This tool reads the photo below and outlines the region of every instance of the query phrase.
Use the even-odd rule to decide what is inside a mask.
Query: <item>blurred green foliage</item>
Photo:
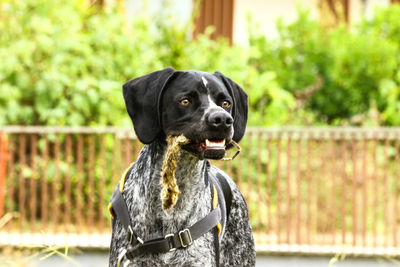
[[[268,40],[259,33],[253,33],[250,42],[253,56],[250,62],[262,71],[274,71],[277,76],[277,81],[280,86],[291,93],[296,98],[299,108],[311,112],[314,116],[314,123],[343,124],[365,124],[400,125],[399,113],[400,97],[399,79],[400,75],[400,25],[399,21],[400,13],[400,5],[392,5],[386,9],[377,10],[375,18],[369,21],[365,20],[350,30],[344,25],[334,29],[326,29],[320,26],[317,22],[310,19],[307,11],[299,10],[298,20],[289,24],[278,21],[279,38],[275,40]]]
[[[364,20],[361,24],[350,29],[343,26],[333,29],[325,29],[308,16],[308,12],[299,9],[299,19],[291,23],[278,22],[279,38],[269,40],[258,31],[254,23],[250,23],[249,47],[231,46],[227,40],[221,39],[214,41],[209,38],[213,28],[193,41],[191,34],[192,24],[177,23],[171,16],[164,14],[156,17],[138,16],[129,22],[118,0],[103,10],[88,6],[88,1],[78,0],[56,0],[52,1],[36,0],[3,0],[0,7],[0,125],[14,124],[27,125],[131,125],[124,107],[121,91],[122,84],[130,79],[164,67],[172,66],[177,69],[196,69],[212,72],[218,70],[224,73],[243,86],[250,96],[250,125],[319,124],[367,124],[400,125],[400,55],[400,5],[393,5],[386,9],[378,10],[373,20]]]

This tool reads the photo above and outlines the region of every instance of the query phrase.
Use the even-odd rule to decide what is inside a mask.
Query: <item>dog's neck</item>
[[[195,210],[197,203],[193,199],[203,200],[206,194],[208,194],[206,177],[207,167],[206,161],[198,159],[198,158],[185,150],[181,150],[179,153],[175,175],[180,193],[176,205],[170,209],[163,211],[167,215],[174,216],[178,215],[184,217]],[[151,196],[154,201],[152,209],[157,210],[162,209],[162,201],[160,192],[162,187],[161,178],[161,172],[162,164],[167,146],[165,144],[156,142],[150,145],[152,165],[151,178],[149,188]]]

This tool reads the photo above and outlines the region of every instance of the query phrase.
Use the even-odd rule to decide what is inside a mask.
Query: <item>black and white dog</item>
[[[244,134],[247,120],[248,104],[247,95],[240,86],[219,72],[213,74],[197,71],[176,71],[170,67],[129,81],[123,87],[123,94],[127,110],[132,120],[137,137],[145,144],[137,160],[131,167],[123,179],[121,193],[129,211],[129,216],[132,223],[130,239],[126,228],[117,217],[112,220],[112,237],[109,262],[110,266],[160,266],[255,266],[255,248],[246,203],[234,182],[222,171],[211,165],[207,159],[220,159],[224,157],[226,149],[231,146],[231,141],[239,142]],[[180,194],[175,206],[169,210],[164,210],[160,194],[162,188],[160,176],[163,159],[167,147],[166,136],[183,134],[191,142],[183,146],[177,161],[176,178]],[[228,188],[229,193],[219,191],[218,199],[230,198],[219,202],[218,220],[223,226],[216,231],[211,230],[195,237],[194,225],[210,214],[215,196],[211,193],[210,182],[223,179]],[[148,249],[129,257],[129,251],[140,251],[146,244],[153,243],[161,244],[163,240],[170,247],[169,251],[161,253]]]

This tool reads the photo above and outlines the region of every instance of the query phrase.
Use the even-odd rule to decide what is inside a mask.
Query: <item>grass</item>
[[[71,251],[70,247],[66,245],[64,246],[45,246],[37,247],[37,246],[18,248],[20,247],[6,247],[0,250],[0,267],[33,267],[38,265],[34,262],[40,262],[45,260],[51,257],[61,257],[64,261],[69,263],[69,266],[82,266],[69,255]],[[73,251],[75,253],[80,253],[80,251],[74,248]]]

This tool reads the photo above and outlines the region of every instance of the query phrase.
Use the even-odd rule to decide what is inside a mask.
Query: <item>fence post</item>
[[[4,215],[5,197],[5,193],[6,175],[6,171],[8,156],[8,141],[7,136],[4,132],[0,132],[0,218]]]

